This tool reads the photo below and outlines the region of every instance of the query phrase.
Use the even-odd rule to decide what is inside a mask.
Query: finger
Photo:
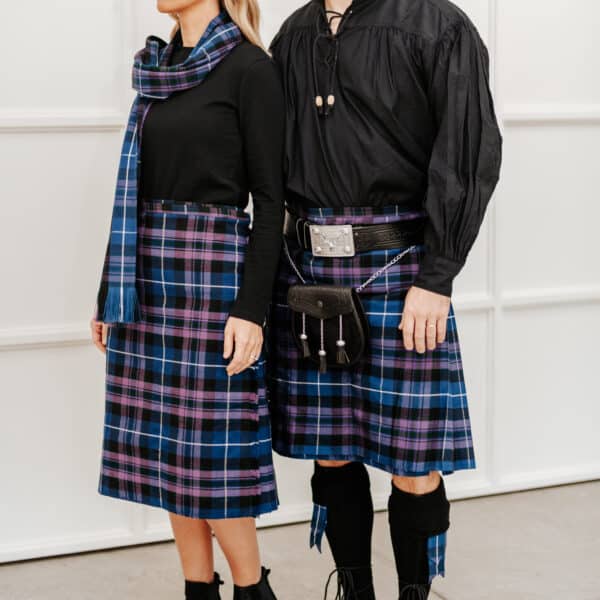
[[[108,326],[104,324],[103,324],[101,328],[102,339],[101,341],[103,346],[106,347],[107,343],[108,331]]]
[[[437,334],[437,321],[434,319],[428,319],[426,323],[426,342],[428,350],[435,350],[436,346]]]
[[[425,338],[426,320],[424,316],[420,316],[415,319],[414,334],[414,340],[415,348],[418,353],[424,353],[426,350],[426,342]]]
[[[245,362],[248,351],[248,344],[249,340],[247,338],[243,339],[236,337],[234,341],[235,350],[234,351],[233,358],[228,366],[227,371],[230,375],[234,375],[239,373],[241,369]]]
[[[440,345],[446,340],[447,330],[447,318],[442,318],[437,320],[437,341]]]
[[[256,349],[255,347],[254,353],[256,360],[260,359],[264,342],[264,341],[262,337],[260,337],[257,342]]]
[[[260,357],[262,344],[262,340],[258,339],[257,339],[252,348],[251,352],[250,361],[250,365],[254,364],[258,361]]]
[[[241,367],[239,372],[242,372],[251,367],[256,363],[256,356],[255,350],[256,346],[254,345],[249,350],[245,361]]]
[[[234,341],[233,329],[227,324],[224,331],[224,345],[223,358],[226,359],[230,358],[233,351]]]
[[[412,351],[414,348],[414,330],[415,324],[413,315],[407,314],[403,314],[402,320],[403,326],[402,325],[403,342],[406,349]]]
[[[241,360],[241,366],[238,372],[242,372],[252,365],[255,361],[254,357],[255,355],[256,338],[250,338],[245,346],[243,354]]]
[[[249,346],[249,361],[245,368],[247,368],[255,364],[259,360],[261,353],[262,346],[263,342],[262,335],[257,335],[252,341]]]

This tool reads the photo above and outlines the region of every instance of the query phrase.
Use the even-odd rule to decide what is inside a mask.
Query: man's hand
[[[399,328],[402,332],[404,345],[407,350],[415,349],[419,353],[423,353],[427,350],[435,350],[437,344],[443,343],[446,337],[446,327],[451,298],[413,286],[409,290],[406,296],[402,318]]]
[[[260,356],[263,340],[263,332],[260,326],[252,322],[234,317],[229,317],[225,326],[224,339],[224,351],[223,356],[226,360],[234,356],[226,368],[228,376],[235,375],[245,370],[258,360]]]

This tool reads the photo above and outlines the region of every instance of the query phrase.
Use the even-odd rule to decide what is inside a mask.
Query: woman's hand
[[[263,334],[262,327],[252,322],[234,317],[229,317],[225,326],[224,339],[224,350],[223,357],[226,359],[233,357],[226,369],[228,375],[233,376],[245,370],[258,360],[260,356],[263,342]]]
[[[90,323],[91,330],[92,336],[92,340],[94,344],[101,352],[106,353],[106,345],[108,330],[109,326],[101,322],[92,319]]]
[[[437,344],[443,343],[446,337],[446,327],[450,304],[450,298],[424,289],[412,286],[406,295],[402,319],[398,329],[402,330],[404,345],[407,350],[415,349],[419,353],[423,353],[427,350],[435,350]]]

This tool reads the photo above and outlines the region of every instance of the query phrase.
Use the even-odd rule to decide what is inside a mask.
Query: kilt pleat
[[[269,359],[267,376],[272,423],[274,449],[281,455],[298,458],[360,461],[393,474],[415,476],[438,470],[446,474],[476,467],[456,319],[452,306],[447,320],[447,339],[434,350],[422,355],[405,349],[398,327],[401,320],[405,295],[417,275],[424,250],[423,246],[415,246],[406,256],[363,291],[361,297],[371,329],[367,352],[361,361],[350,369],[331,369],[322,375],[313,363],[301,357],[290,332],[290,312],[286,299],[289,286],[299,282],[286,257],[282,257],[271,315],[268,342]],[[331,258],[315,257],[288,240],[290,253],[306,281],[312,283],[358,286],[405,248],[360,253],[350,258]],[[318,224],[364,224],[406,220],[422,217],[421,213],[401,212],[395,205],[381,209],[365,208],[342,209],[311,209],[300,215]]]
[[[154,204],[146,204],[139,222],[137,283],[142,313],[141,323],[110,326],[107,344],[105,421],[99,490],[101,494],[163,508],[173,513],[196,518],[226,518],[256,516],[274,510],[278,504],[272,457],[270,424],[265,387],[264,358],[242,373],[228,378],[222,353],[224,327],[241,282],[249,229],[249,216],[233,207],[172,208],[165,210]]]

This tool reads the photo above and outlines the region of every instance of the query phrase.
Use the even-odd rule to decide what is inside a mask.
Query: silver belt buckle
[[[309,226],[312,249],[312,255],[320,257],[351,257],[355,255],[355,246],[352,225],[319,225],[313,224]]]

